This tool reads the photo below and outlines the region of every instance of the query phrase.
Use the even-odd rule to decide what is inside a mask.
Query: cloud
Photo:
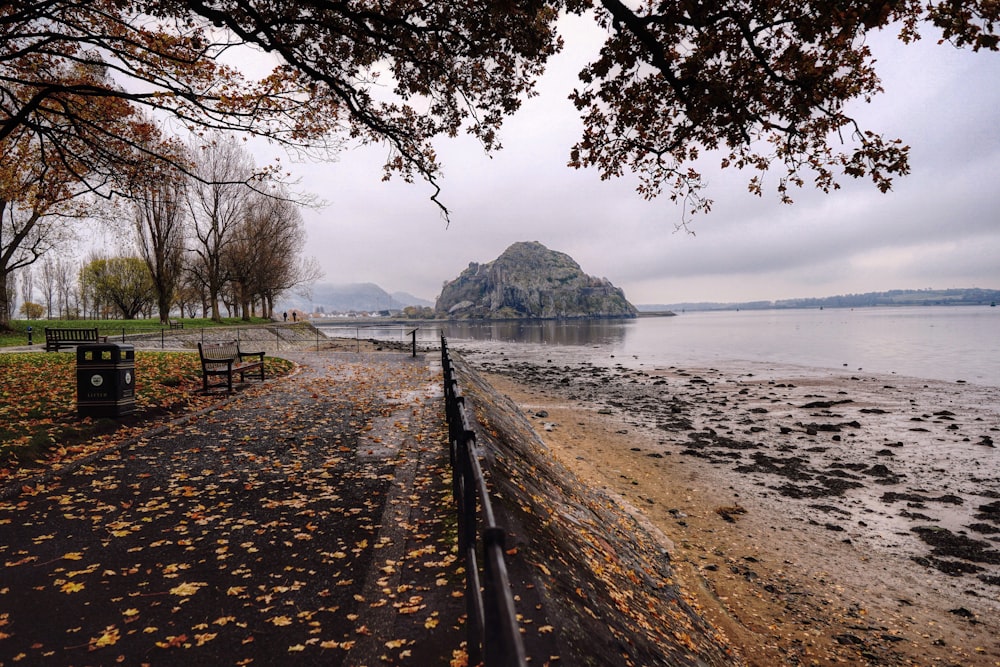
[[[674,230],[682,212],[665,199],[646,202],[635,193],[633,178],[602,182],[596,172],[566,168],[568,150],[581,131],[577,113],[566,97],[575,84],[575,74],[598,44],[599,34],[587,21],[576,19],[567,24],[567,52],[556,58],[534,97],[504,126],[502,151],[489,158],[468,136],[439,143],[444,168],[442,198],[452,212],[449,226],[431,201],[429,185],[380,181],[384,149],[370,147],[346,151],[335,164],[294,164],[303,186],[330,203],[324,210],[305,212],[310,253],[322,263],[328,282],[374,282],[431,299],[471,261],[490,261],[514,241],[535,240],[575,258],[586,272],[605,277],[623,288],[633,302],[739,301],[916,287],[1000,287],[1000,224],[1000,190],[995,184],[1000,164],[1000,64],[993,54],[975,54],[935,44],[928,38],[914,46],[898,45],[891,34],[874,35],[869,41],[879,58],[886,94],[855,110],[864,124],[912,145],[913,174],[898,180],[891,194],[881,195],[867,182],[844,181],[842,190],[827,195],[807,189],[792,193],[797,204],[781,205],[771,193],[759,199],[746,192],[747,175],[709,165],[706,172],[716,204],[711,214],[693,221],[694,236]]]

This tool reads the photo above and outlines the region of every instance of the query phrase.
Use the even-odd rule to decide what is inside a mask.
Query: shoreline
[[[697,598],[702,612],[729,639],[748,664],[926,664],[999,665],[1000,568],[1000,457],[993,443],[1000,425],[997,388],[896,377],[780,369],[763,376],[740,368],[642,370],[511,362],[498,353],[465,353],[464,358],[520,407],[553,454],[586,483],[605,490],[662,533],[685,590]]]

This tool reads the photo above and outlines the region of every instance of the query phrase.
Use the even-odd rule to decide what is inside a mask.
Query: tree
[[[403,316],[409,319],[435,319],[435,312],[433,308],[425,306],[411,306],[405,306],[402,311]]]
[[[572,167],[597,167],[605,179],[631,171],[640,175],[639,191],[649,198],[665,192],[695,211],[710,208],[695,161],[706,152],[718,152],[721,165],[763,171],[779,164],[785,174],[776,187],[781,197],[809,180],[824,192],[836,188],[838,177],[869,178],[882,191],[910,169],[908,146],[857,124],[845,111],[848,102],[869,99],[881,89],[865,36],[891,26],[908,43],[928,25],[954,46],[997,51],[1000,4],[992,0],[876,0],[806,0],[796,3],[774,0],[653,0],[641,3],[618,0],[508,0],[501,2],[450,0],[315,3],[298,0],[133,0],[129,2],[50,0],[6,5],[0,12],[0,63],[4,73],[0,140],[23,128],[37,133],[41,141],[58,148],[72,132],[80,108],[61,103],[66,94],[95,99],[115,97],[171,114],[189,126],[252,131],[290,146],[327,148],[324,131],[337,128],[354,140],[386,143],[392,148],[385,169],[410,179],[419,175],[435,185],[439,166],[432,140],[468,130],[490,151],[499,146],[497,129],[532,90],[549,57],[562,46],[556,23],[561,11],[591,16],[608,34],[598,58],[581,72],[581,85],[572,96],[585,121],[583,135],[569,153]],[[265,50],[279,62],[270,76],[250,83],[219,63],[223,53],[247,43]],[[84,62],[113,71],[121,86],[51,83],[50,70],[70,62]],[[750,178],[750,190],[761,192],[760,175]],[[63,123],[48,122],[54,113]]]
[[[584,119],[584,134],[569,154],[572,167],[597,167],[605,179],[630,170],[640,176],[639,192],[650,198],[665,192],[697,211],[710,208],[695,162],[704,151],[719,151],[722,165],[763,171],[778,163],[786,171],[776,188],[786,202],[790,185],[803,185],[809,177],[824,192],[837,187],[837,177],[870,178],[880,190],[890,189],[893,177],[909,173],[908,146],[858,125],[845,111],[847,102],[869,99],[881,90],[865,34],[895,25],[903,41],[918,39],[920,24],[931,24],[955,45],[996,51],[1000,5],[990,0],[957,0],[953,2],[809,0],[792,5],[782,0],[625,2],[621,0],[475,2],[381,3],[378,10],[361,13],[340,2],[298,12],[262,0],[258,2],[192,2],[194,11],[265,47],[345,100],[356,128],[389,141],[397,149],[402,172],[434,175],[437,165],[428,138],[456,133],[464,124],[490,148],[495,147],[495,132],[503,117],[513,112],[552,52],[560,47],[555,22],[560,11],[590,15],[609,34],[598,58],[579,74],[583,85],[571,95]],[[377,102],[370,89],[356,84],[371,62],[389,70],[397,97],[413,102],[429,100],[424,114],[405,104]],[[761,192],[760,175],[751,177],[750,190]]]
[[[202,308],[202,317],[207,317],[210,311],[207,302],[207,292],[196,271],[192,269],[192,264],[198,260],[193,253],[187,252],[182,257],[182,264],[178,284],[176,289],[174,302],[180,313],[181,317],[197,317],[198,308]]]
[[[172,167],[153,162],[145,172],[135,175],[130,190],[138,250],[148,269],[156,295],[156,303],[161,324],[167,324],[177,287],[180,280],[185,239],[187,176]]]
[[[55,171],[37,162],[37,154],[28,146],[5,146],[0,142],[5,151],[0,166],[0,330],[9,328],[9,319],[13,309],[8,284],[16,270],[24,271],[45,254],[72,237],[72,230],[63,223],[74,216],[71,200],[80,192],[62,188],[65,184]]]
[[[27,303],[33,302],[34,298],[34,275],[30,265],[22,268],[19,274],[22,306]]]
[[[21,304],[20,311],[27,319],[40,319],[45,313],[45,307],[40,304],[29,301],[26,301]]]
[[[0,207],[0,300],[7,293],[2,287],[12,272],[30,266],[48,252],[74,239],[73,223],[96,207],[86,198],[90,191],[114,179],[121,180],[124,164],[134,164],[135,154],[130,145],[147,136],[153,127],[141,119],[136,119],[131,106],[114,96],[96,97],[80,94],[80,90],[113,86],[107,70],[95,62],[49,61],[40,53],[24,65],[35,67],[37,76],[45,76],[52,93],[30,113],[31,121],[18,122],[16,113],[18,96],[24,90],[16,80],[18,72],[10,69],[9,49],[14,44],[2,42],[0,57]],[[0,302],[0,329],[8,328],[7,309]],[[3,19],[14,7],[6,5],[0,11],[0,29],[10,27]],[[60,138],[58,144],[49,140],[52,133]]]
[[[0,305],[4,309],[0,313],[0,317],[4,317],[8,323],[13,318],[16,299],[16,274],[11,274],[4,285],[0,286],[4,290],[0,296],[2,302]]]
[[[115,166],[123,154],[137,154],[172,162],[175,154],[157,152],[158,145],[135,142],[128,134],[108,129],[96,121],[87,107],[113,102],[160,116],[172,116],[183,126],[248,131],[287,145],[323,150],[328,123],[337,122],[337,108],[330,96],[309,94],[302,75],[282,65],[258,81],[247,80],[236,68],[222,64],[221,57],[245,41],[235,33],[219,30],[194,12],[186,2],[170,0],[93,0],[37,0],[4,4],[0,11],[0,96],[0,142],[18,133],[29,134],[45,151],[69,166],[95,191],[120,192]],[[68,70],[99,71],[110,75],[100,79],[61,75]],[[81,135],[89,135],[92,140],[80,143]]]
[[[219,306],[220,295],[227,278],[223,257],[234,230],[243,216],[253,192],[246,184],[253,176],[255,168],[252,158],[234,136],[217,134],[204,144],[192,147],[195,177],[192,182],[188,199],[193,226],[193,251],[198,259],[190,264],[190,269],[207,290],[212,320],[221,321]]]
[[[301,213],[293,202],[282,196],[280,190],[275,196],[265,199],[254,209],[259,213],[248,219],[245,231],[268,241],[259,245],[256,253],[257,257],[253,291],[262,301],[262,317],[271,318],[274,314],[274,304],[283,292],[314,283],[322,277],[322,270],[313,258],[301,257],[307,241]]]
[[[113,98],[178,118],[184,126],[251,133],[322,156],[339,145],[330,130],[364,141],[386,142],[393,148],[385,167],[409,178],[418,173],[432,181],[438,167],[430,140],[437,135],[455,135],[465,124],[488,148],[497,146],[496,130],[502,118],[517,108],[557,45],[550,26],[558,7],[536,2],[492,3],[432,2],[419,6],[397,1],[363,10],[348,3],[277,3],[262,1],[143,0],[117,1],[40,0],[4,6],[0,11],[0,65],[4,83],[0,140],[17,130],[31,132],[47,147],[69,145],[82,109],[62,103],[66,95],[95,100]],[[223,56],[246,43],[272,54],[278,62],[271,74],[253,82],[222,62]],[[111,71],[117,84],[52,80],[51,71],[70,63],[83,63]],[[382,98],[378,78],[388,64],[397,94],[414,103]],[[65,150],[70,158],[88,162],[92,156]],[[50,123],[50,114],[63,122]]]
[[[319,278],[319,270],[314,263],[298,260],[306,241],[301,216],[295,204],[283,197],[280,188],[265,194],[257,194],[249,200],[223,256],[224,263],[244,319],[250,319],[255,301],[261,301],[263,317],[272,317],[274,301],[281,292]]]
[[[67,319],[78,315],[77,305],[75,301],[76,290],[75,279],[77,272],[75,261],[62,257],[57,257],[53,266],[55,285],[58,303],[58,312],[60,317]]]
[[[46,257],[41,263],[41,271],[40,276],[42,284],[41,287],[44,298],[46,318],[52,319],[54,300],[56,288],[56,271],[55,262],[52,257]]]
[[[105,304],[116,308],[124,319],[134,319],[155,302],[156,296],[155,287],[146,263],[142,258],[121,256],[108,258],[95,257],[85,264],[80,273],[80,287],[88,296],[94,310],[99,312]]]

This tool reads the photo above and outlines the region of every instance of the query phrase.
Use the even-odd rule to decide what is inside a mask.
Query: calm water
[[[556,357],[637,367],[723,364],[729,362],[771,363],[856,370],[944,380],[962,380],[983,385],[1000,386],[1000,307],[928,307],[705,312],[684,313],[674,317],[627,320],[454,323],[422,328],[417,340],[432,341],[443,331],[453,346],[515,353],[523,357]],[[384,338],[400,337],[399,327],[386,330]],[[364,337],[381,337],[363,330]]]

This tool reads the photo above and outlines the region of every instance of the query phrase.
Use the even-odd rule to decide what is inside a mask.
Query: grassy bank
[[[100,334],[110,336],[121,335],[124,330],[125,335],[157,332],[165,328],[156,319],[146,319],[142,320],[12,320],[10,330],[0,330],[0,347],[22,346],[28,344],[28,327],[33,329],[33,344],[44,345],[44,328],[97,328]],[[174,320],[183,324],[185,330],[211,327],[232,326],[241,326],[273,323],[268,318],[253,318],[249,321],[238,318],[224,318],[219,322],[204,318],[181,318]]]

